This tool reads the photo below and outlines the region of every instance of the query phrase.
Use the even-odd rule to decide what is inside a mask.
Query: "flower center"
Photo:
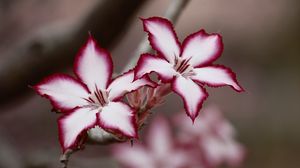
[[[183,75],[184,76],[189,76],[193,74],[192,70],[193,70],[192,66],[189,64],[189,60],[191,59],[182,59],[179,57],[175,57],[175,60],[173,68],[179,73]]]
[[[101,90],[96,87],[95,91],[90,94],[90,96],[86,99],[85,100],[89,102],[91,105],[99,107],[99,106],[102,107],[106,105],[107,103],[108,105],[108,92],[103,90]]]

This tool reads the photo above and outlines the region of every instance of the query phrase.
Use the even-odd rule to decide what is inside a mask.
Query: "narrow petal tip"
[[[190,117],[193,122],[198,115],[200,110],[202,107],[203,102],[207,99],[208,95],[208,94],[205,89],[200,86],[190,79],[187,79],[183,77],[179,76],[180,77],[175,78],[171,86],[173,91],[179,95],[183,100],[185,111],[186,109],[186,114]]]

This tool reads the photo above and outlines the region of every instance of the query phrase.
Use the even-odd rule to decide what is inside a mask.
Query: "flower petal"
[[[237,82],[235,74],[228,68],[225,67],[220,65],[212,65],[214,66],[209,66],[201,68],[196,68],[194,69],[195,75],[191,77],[194,80],[201,83],[204,83],[210,86],[216,87],[220,86],[224,86],[228,85],[230,86],[238,92],[243,91],[243,89]]]
[[[178,94],[183,98],[184,102],[184,106],[186,110],[187,115],[194,121],[198,114],[203,102],[207,97],[208,95],[204,89],[196,84],[195,82],[188,78],[185,78],[181,76],[177,76],[179,77],[176,77],[172,84],[172,88],[174,92]]]
[[[160,58],[149,54],[142,54],[139,60],[135,69],[135,79],[136,79],[140,78],[146,74],[153,72],[156,72],[159,76],[162,81],[166,82],[172,80],[173,78],[177,73],[172,66],[172,65],[163,59]]]
[[[170,128],[166,120],[162,117],[159,117],[155,118],[150,127],[147,138],[147,143],[152,151],[153,155],[156,157],[161,158],[165,157],[169,155],[173,148],[173,141]]]
[[[157,17],[153,17],[146,19],[142,19],[143,21],[144,31],[148,32],[149,38],[150,43],[153,48],[154,49],[158,51],[163,56],[171,63],[173,63],[175,59],[175,56],[179,56],[180,52],[180,44],[176,35],[175,31],[174,31],[172,23],[166,19]]]
[[[90,91],[94,91],[96,86],[99,89],[106,89],[112,74],[113,63],[110,55],[107,51],[99,47],[97,43],[93,38],[94,37],[90,36],[87,42],[83,47],[77,56],[75,60],[74,67],[74,71],[77,76],[87,85]]]
[[[109,96],[109,100],[115,100],[119,98],[125,94],[132,91],[136,90],[141,87],[146,85],[148,86],[155,87],[156,85],[155,83],[150,80],[148,76],[145,76],[139,79],[134,81],[134,72],[135,71],[131,70],[127,72],[114,79],[110,85],[108,86]]]
[[[108,104],[102,108],[102,110],[99,114],[99,124],[102,128],[116,132],[116,133],[120,133],[128,137],[136,138],[137,136],[137,124],[136,124],[134,111],[127,105],[121,102],[109,102],[109,104]]]
[[[223,49],[223,45],[221,36],[218,34],[208,34],[203,30],[201,30],[197,32],[193,34],[192,34],[185,39],[182,46],[183,50],[182,57],[187,59],[191,58],[190,62],[192,66],[197,67],[208,64],[212,62],[221,56]]]
[[[56,74],[50,76],[46,78],[41,82],[34,86],[35,91],[42,96],[44,96],[49,99],[54,107],[55,108],[64,111],[72,109],[76,107],[85,105],[88,103],[83,98],[87,98],[89,94],[87,88],[78,81],[70,76],[62,74]]]
[[[98,109],[82,108],[76,108],[70,113],[62,117],[58,120],[59,129],[60,141],[62,147],[64,151],[69,148],[75,147],[76,143],[77,143],[78,137],[82,132],[88,129],[94,127],[97,122],[97,118],[96,114],[100,111]]]

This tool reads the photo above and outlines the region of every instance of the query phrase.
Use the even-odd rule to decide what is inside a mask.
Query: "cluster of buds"
[[[208,96],[204,86],[218,87],[227,85],[238,91],[244,91],[237,82],[235,75],[229,68],[221,65],[214,65],[213,61],[220,57],[223,49],[222,37],[218,34],[209,34],[202,30],[190,35],[180,44],[171,22],[166,19],[158,17],[152,17],[147,19],[142,19],[145,31],[148,33],[149,41],[153,49],[157,51],[156,55],[142,53],[136,66],[132,69],[112,79],[113,69],[113,63],[109,52],[99,46],[95,39],[90,35],[89,39],[79,52],[75,59],[74,68],[75,77],[63,74],[58,74],[49,76],[33,87],[37,93],[49,99],[56,110],[64,114],[58,119],[59,131],[59,137],[63,152],[72,149],[77,149],[84,144],[86,139],[91,139],[98,142],[103,143],[119,141],[124,141],[138,138],[138,131],[143,125],[153,107],[162,104],[165,96],[172,92],[178,95],[183,99],[185,111],[190,118],[194,122],[198,115],[204,101]],[[152,72],[158,75],[158,80],[151,79],[148,74]]]
[[[123,167],[140,168],[215,168],[224,165],[235,167],[241,164],[245,155],[245,148],[235,140],[235,131],[229,121],[224,118],[222,114],[216,106],[209,106],[202,111],[202,112],[193,124],[185,117],[180,113],[175,116],[171,123],[165,118],[161,116],[157,117],[152,121],[146,134],[145,143],[136,142],[133,146],[126,144],[117,144],[112,147],[113,156]]]

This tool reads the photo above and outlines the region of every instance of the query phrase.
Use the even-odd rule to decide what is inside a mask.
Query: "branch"
[[[69,159],[71,155],[72,154],[78,150],[69,149],[65,151],[60,157],[60,161],[62,164],[61,168],[67,168]]]
[[[0,78],[3,79],[0,85],[1,94],[0,99],[0,104],[9,103],[11,99],[28,91],[27,85],[36,83],[43,77],[51,73],[55,70],[62,69],[67,66],[71,66],[72,61],[83,41],[87,40],[88,31],[91,31],[96,38],[101,40],[101,45],[106,48],[112,45],[117,38],[123,33],[128,22],[129,22],[132,15],[146,0],[132,0],[128,1],[120,0],[99,0],[89,15],[78,21],[76,25],[70,26],[66,29],[56,26],[54,30],[49,28],[37,31],[21,41],[15,46],[8,49],[8,52],[1,54],[0,69]]]
[[[173,0],[169,7],[167,9],[165,13],[164,17],[169,19],[169,20],[175,24],[183,10],[186,6],[190,0]],[[137,61],[140,56],[140,54],[149,52],[151,51],[151,47],[149,44],[147,35],[145,35],[143,39],[140,43],[137,49],[136,49],[132,58],[127,64],[122,71],[123,72],[125,72],[132,68],[136,65]]]

